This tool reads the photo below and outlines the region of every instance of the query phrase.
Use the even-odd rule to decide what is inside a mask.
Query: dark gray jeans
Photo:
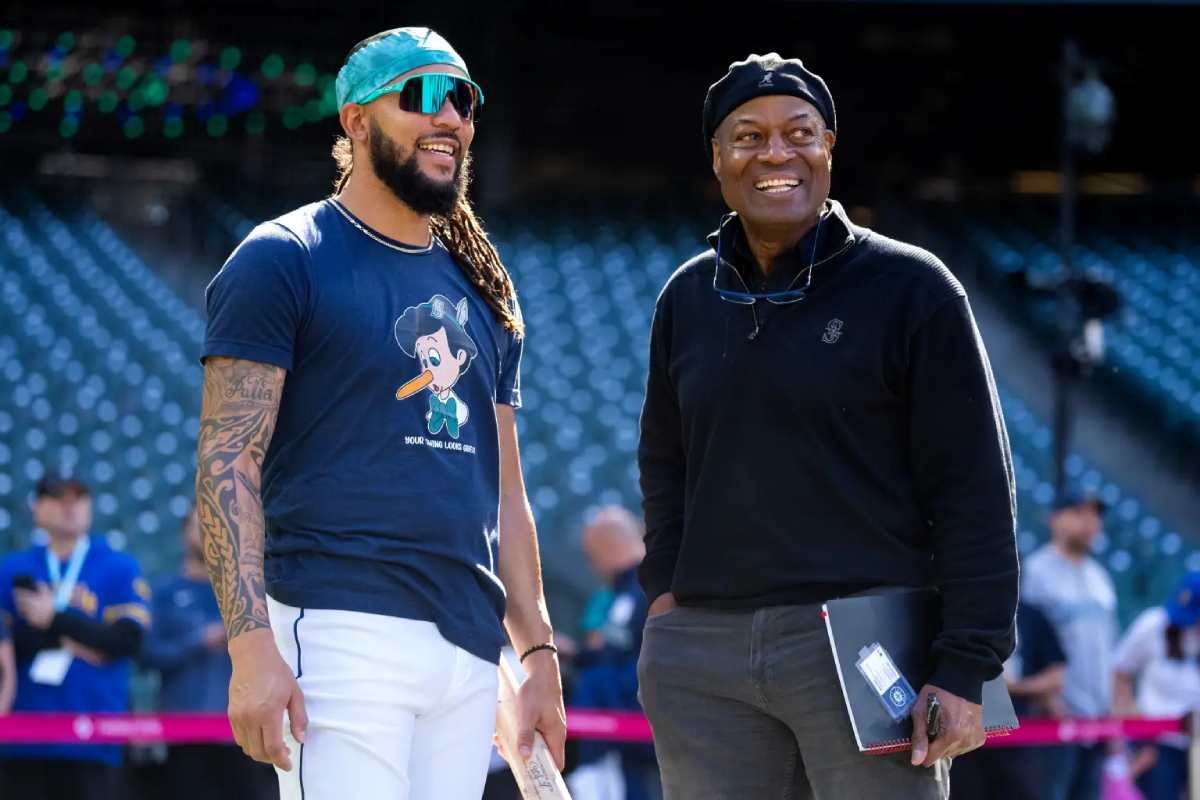
[[[652,727],[666,800],[896,800],[944,800],[949,797],[949,766],[942,763],[931,769],[910,766],[908,752],[869,757],[858,751],[847,715],[819,604],[733,612],[680,607],[647,620],[638,670],[641,702]]]

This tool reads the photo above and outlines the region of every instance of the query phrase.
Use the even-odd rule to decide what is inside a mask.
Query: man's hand
[[[982,746],[986,739],[982,721],[982,707],[940,688],[926,684],[920,692],[911,712],[913,727],[911,764],[932,767],[939,759],[958,756]],[[926,728],[926,718],[928,697],[935,693],[941,703],[940,718],[940,731],[931,744],[928,739]]]
[[[96,649],[85,646],[74,640],[68,637],[63,637],[61,641],[64,647],[73,657],[78,658],[86,662],[95,667],[102,667],[109,663],[109,659],[102,653]]]
[[[1046,716],[1056,719],[1064,719],[1070,716],[1070,711],[1060,693],[1046,698],[1039,704],[1042,711]]]
[[[1152,769],[1158,763],[1158,748],[1152,745],[1148,745],[1135,750],[1129,759],[1129,769],[1130,777],[1133,781],[1137,781],[1142,775]]]
[[[39,630],[44,630],[48,629],[56,613],[54,598],[49,586],[45,583],[38,583],[35,590],[14,588],[13,593],[18,614],[32,627]]]
[[[273,764],[285,771],[290,771],[292,764],[289,752],[283,741],[282,728],[285,709],[288,714],[292,734],[297,741],[303,743],[308,722],[301,690],[291,671],[279,653],[269,629],[259,628],[241,634],[230,641],[229,650],[233,666],[229,690],[228,716],[237,742],[245,753],[256,761]]]
[[[560,771],[565,767],[566,722],[557,654],[549,651],[538,651],[527,657],[523,665],[528,675],[517,692],[518,732],[518,744],[521,759],[528,759],[532,753],[535,729],[542,735]]]
[[[201,640],[205,648],[211,650],[220,650],[225,648],[226,644],[226,633],[223,624],[219,622],[208,623],[202,630]]]
[[[673,609],[677,606],[673,593],[667,592],[658,596],[649,607],[647,611],[647,619],[651,618],[667,612]]]
[[[579,644],[574,638],[567,634],[555,631],[553,638],[553,642],[558,649],[559,656],[569,660],[575,657],[579,654],[580,648]]]

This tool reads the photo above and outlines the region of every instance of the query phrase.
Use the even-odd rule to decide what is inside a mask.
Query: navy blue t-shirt
[[[497,662],[503,641],[504,589],[498,577],[499,448],[495,404],[520,407],[519,369],[523,341],[504,329],[438,239],[423,249],[392,240],[366,227],[333,199],[300,208],[254,229],[233,253],[207,289],[208,324],[204,356],[224,356],[276,365],[287,370],[276,427],[264,462],[262,491],[267,527],[266,566],[267,592],[290,606],[360,611],[435,622],[445,639],[482,658]]]
[[[1066,657],[1054,628],[1045,614],[1036,606],[1022,602],[1018,606],[1016,617],[1017,633],[1015,650],[1006,666],[1006,671],[1012,673],[1014,678],[1026,678],[1037,674],[1057,664],[1066,664]],[[1016,713],[1020,716],[1037,716],[1040,710],[1029,698],[1014,696],[1012,700]]]
[[[143,666],[160,671],[160,684],[158,710],[173,712],[225,712],[228,705],[228,687],[233,667],[225,647],[213,648],[206,646],[204,638],[207,626],[221,623],[220,613],[210,581],[177,575],[155,586],[152,597],[152,614],[154,623],[143,643],[140,661]]]

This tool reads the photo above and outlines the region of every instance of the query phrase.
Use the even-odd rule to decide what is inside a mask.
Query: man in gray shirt
[[[1051,541],[1023,562],[1023,600],[1040,608],[1053,624],[1067,658],[1067,670],[1060,708],[1054,709],[1059,716],[1098,717],[1110,713],[1113,672],[1112,661],[1117,632],[1115,588],[1105,568],[1089,554],[1102,527],[1103,502],[1068,493],[1057,501],[1050,517]],[[1105,752],[1102,745],[1057,747],[1060,764],[1048,772],[1052,782],[1050,797],[1054,800],[1093,800],[1098,797]]]

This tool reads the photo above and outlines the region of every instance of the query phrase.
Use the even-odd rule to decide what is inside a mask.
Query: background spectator
[[[1016,650],[1004,665],[1004,674],[1016,713],[1023,718],[1046,716],[1061,707],[1061,696],[1066,674],[1066,657],[1053,626],[1037,607],[1023,602],[1018,605]],[[953,791],[960,796],[977,800],[1011,800],[1015,798],[1042,800],[1049,797],[1049,777],[1046,750],[1034,747],[986,747],[955,759],[952,776]]]
[[[585,647],[594,649],[603,647],[604,641],[603,629],[607,623],[608,614],[614,598],[614,594],[610,586],[604,585],[593,591],[589,596],[580,619],[580,633]]]
[[[1143,611],[1122,638],[1115,657],[1114,700],[1115,712],[1121,716],[1180,717],[1200,711],[1200,573],[1193,572],[1186,576],[1166,603]],[[1187,784],[1187,735],[1171,734],[1161,738],[1154,747],[1145,749],[1134,765],[1146,768],[1137,779],[1137,784],[1148,800],[1178,800]]]
[[[146,603],[149,593],[135,560],[110,548],[102,537],[89,535],[92,517],[90,492],[81,481],[50,476],[38,482],[33,510],[34,521],[47,535],[47,542],[9,555],[0,565],[0,607],[12,618],[18,681],[13,710],[19,712],[123,712],[129,709],[129,690],[133,656],[137,654],[150,618]],[[49,800],[111,800],[118,797],[116,766],[121,762],[121,748],[108,745],[9,745],[0,749],[4,785],[13,797]]]
[[[605,609],[593,600],[586,611],[590,624],[577,659],[576,681],[571,697],[572,705],[587,708],[623,710],[640,710],[637,694],[637,663],[648,604],[637,580],[637,568],[645,554],[641,522],[624,508],[609,506],[598,511],[583,531],[582,545],[593,571],[612,595]],[[637,800],[647,797],[648,786],[656,770],[652,746],[645,744],[618,744],[602,742],[580,742],[579,767],[571,778],[571,784],[582,797],[620,797]],[[624,787],[613,790],[614,783]]]
[[[226,648],[225,631],[203,560],[203,546],[194,508],[182,524],[184,558],[180,574],[160,583],[153,592],[153,623],[142,656],[143,665],[159,671],[161,678],[158,707],[167,712],[226,712],[231,664]],[[215,795],[230,798],[269,798],[278,796],[278,784],[270,767],[253,761],[232,744],[194,744],[171,746],[166,767],[171,800],[207,799]]]
[[[1111,707],[1112,659],[1117,629],[1115,586],[1104,567],[1090,554],[1101,528],[1104,505],[1098,500],[1069,493],[1059,498],[1050,517],[1051,541],[1031,555],[1024,563],[1022,595],[1027,603],[1038,606],[1052,623],[1068,660],[1062,697],[1048,699],[1053,716],[1099,717],[1108,714]],[[1050,799],[1055,800],[1095,800],[1099,793],[1106,750],[1103,744],[1089,745],[1069,745],[1047,750]]]

